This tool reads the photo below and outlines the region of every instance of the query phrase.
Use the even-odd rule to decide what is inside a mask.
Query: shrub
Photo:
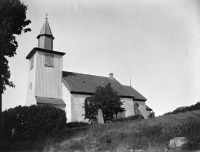
[[[69,122],[68,124],[67,122],[67,126],[66,124],[67,128],[75,128],[86,127],[90,125],[91,124],[89,124],[85,122]]]
[[[125,118],[121,118],[113,119],[112,122],[121,122],[128,121],[137,120],[141,120],[145,118],[141,115],[133,115],[135,116],[130,116]]]
[[[192,105],[188,107],[178,108],[175,110],[171,112],[165,113],[165,115],[174,114],[182,113],[190,111],[200,110],[200,102],[199,102],[194,105]]]
[[[6,141],[11,139],[11,131],[14,127],[16,131],[16,138],[19,139],[33,138],[42,137],[47,135],[53,132],[59,131],[65,127],[66,123],[65,111],[57,108],[56,107],[40,105],[39,106],[33,105],[29,107],[25,106],[24,107],[20,106],[6,110],[2,113],[3,121],[3,137]]]

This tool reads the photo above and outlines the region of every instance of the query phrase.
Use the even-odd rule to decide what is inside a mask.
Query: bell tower
[[[54,51],[53,48],[53,42],[54,38],[49,25],[48,20],[47,18],[46,18],[41,30],[38,36],[37,35],[38,43],[38,47],[33,48],[27,56],[26,59],[30,60],[29,61],[29,71],[28,78],[27,93],[27,97],[26,104],[27,106],[35,104],[50,104],[57,105],[58,103],[62,104],[62,82],[63,58],[64,52]]]

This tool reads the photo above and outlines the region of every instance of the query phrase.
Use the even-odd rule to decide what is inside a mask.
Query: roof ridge
[[[79,74],[88,75],[92,76],[101,77],[108,78],[109,80],[109,77],[103,76],[101,76],[90,74],[81,73],[68,71],[61,71],[63,72],[67,72]],[[116,80],[116,79],[115,78],[115,80]]]

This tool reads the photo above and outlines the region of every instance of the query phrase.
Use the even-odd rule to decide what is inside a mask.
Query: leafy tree
[[[114,118],[113,115],[116,114],[116,116],[118,112],[122,112],[126,110],[125,109],[121,107],[123,103],[121,102],[120,97],[117,93],[117,92],[113,90],[110,83],[109,83],[104,87],[98,86],[95,91],[95,93],[91,96],[90,100],[85,102],[84,106],[85,110],[85,119],[89,119],[89,121],[96,120],[97,120],[98,112],[99,109],[101,109],[103,113],[104,121],[107,122],[113,119]]]
[[[154,118],[155,116],[155,112],[151,111],[153,112],[149,112],[151,113],[147,116],[150,118]]]
[[[27,6],[19,0],[0,0],[0,138],[1,136],[1,121],[2,101],[2,94],[5,90],[7,86],[14,87],[14,86],[13,82],[9,80],[10,78],[10,69],[9,71],[8,61],[6,57],[12,57],[16,54],[16,50],[18,46],[15,35],[19,35],[23,32],[31,31],[30,30],[30,28],[25,28],[27,25],[31,23],[31,21],[26,19],[26,14]]]

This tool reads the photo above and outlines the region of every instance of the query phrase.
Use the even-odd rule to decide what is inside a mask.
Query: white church
[[[147,99],[134,89],[130,86],[123,85],[115,79],[113,73],[111,73],[106,77],[92,75],[67,71],[63,71],[63,56],[66,54],[63,52],[53,50],[53,42],[54,38],[53,36],[47,19],[46,19],[40,33],[37,37],[38,41],[38,47],[33,48],[30,52],[26,57],[29,61],[29,68],[27,94],[26,106],[35,105],[50,105],[55,106],[62,109],[66,111],[67,122],[72,122],[77,121],[88,122],[88,120],[84,118],[85,110],[83,107],[84,103],[93,95],[96,87],[100,85],[100,86],[104,86],[110,82],[112,88],[117,91],[121,98],[121,100],[126,111],[117,115],[117,117],[125,117],[132,116],[138,114],[142,114],[144,118],[148,118],[148,116],[152,109],[148,107],[145,103]]]

